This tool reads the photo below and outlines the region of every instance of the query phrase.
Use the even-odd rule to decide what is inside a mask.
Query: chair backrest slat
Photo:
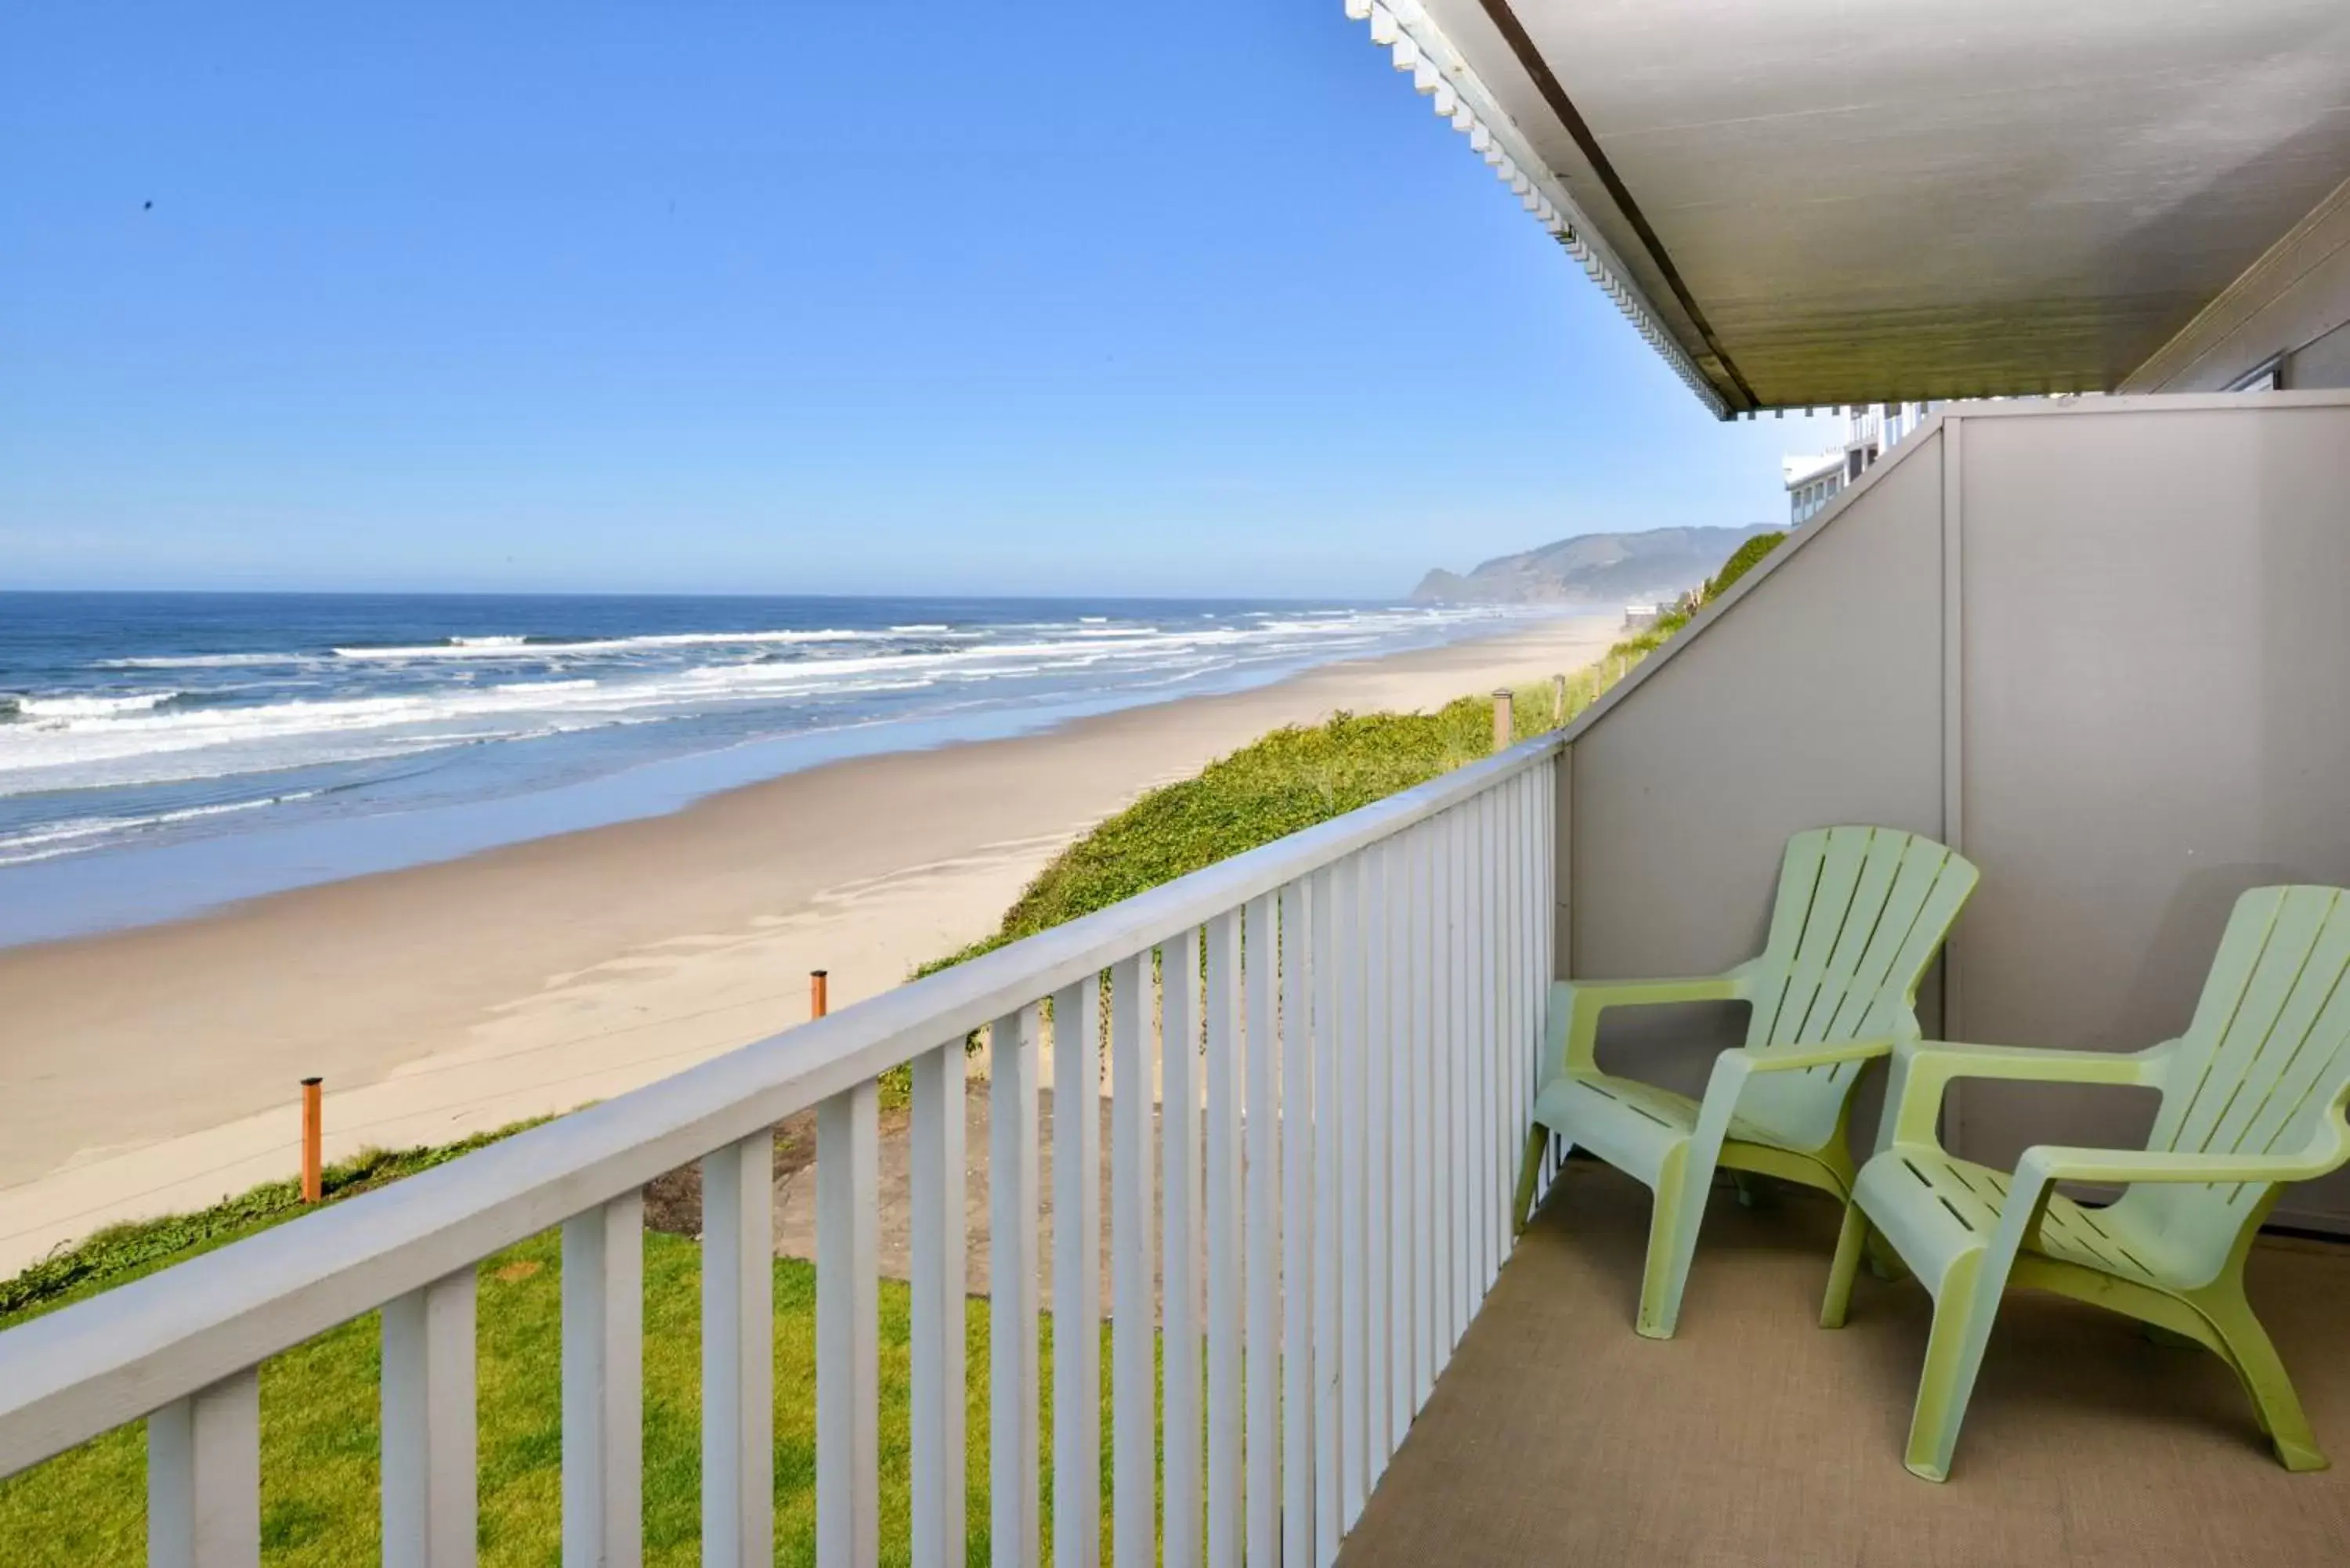
[[[1797,1039],[1810,1012],[1819,1002],[1822,985],[1840,938],[1851,919],[1865,857],[1874,835],[1872,829],[1826,829],[1817,853],[1812,896],[1804,909],[1779,1005],[1767,1023],[1758,1016],[1752,1023],[1764,1042],[1789,1044]],[[1814,858],[1806,845],[1805,861]],[[1792,845],[1788,860],[1795,858]]]
[[[1911,1008],[1916,989],[1975,886],[1978,876],[1972,865],[1932,840],[1912,837],[1900,849],[1898,867],[1868,948],[1857,968],[1834,1030],[1824,1040],[1857,1039],[1915,1032],[1916,1023]]]
[[[1916,835],[1881,827],[1839,826],[1797,834],[1787,844],[1769,939],[1760,963],[1746,1048],[1818,1044],[1863,1038],[1864,1031],[1901,1032],[1918,983],[1978,877],[1974,866],[1942,845]]]
[[[1906,912],[1894,900],[1896,887],[1916,841],[1890,833],[1874,836],[1864,853],[1846,913],[1807,1014],[1789,1031],[1783,1019],[1774,1032],[1774,1043],[1814,1044],[1849,1037],[1874,1012],[1875,994],[1883,982],[1903,927],[1915,913],[1914,902]]]
[[[2350,961],[2350,911],[2335,888],[2297,887],[2252,889],[2238,899],[2189,1028],[2176,1046],[2171,1081],[2148,1146],[2157,1150],[2193,1152],[2230,1148],[2302,1061]]]
[[[2340,1037],[2327,1039],[2319,1028],[2342,989],[2345,968],[2350,966],[2350,919],[2323,907],[2324,900],[2306,899],[2294,901],[2309,912],[2301,919],[2314,927],[2290,984],[2267,1027],[2265,1037],[2199,1146],[2208,1151],[2241,1152],[2257,1127],[2272,1135],[2289,1124],[2324,1077]],[[2273,936],[2262,967],[2268,970],[2280,944]],[[2282,919],[2275,930],[2283,935]]]
[[[1793,836],[1785,848],[1769,929],[1753,994],[1748,1044],[1768,1040],[1784,1002],[1794,965],[1821,876],[1829,830],[1816,830]]]
[[[2256,888],[2238,898],[2189,1028],[2174,1046],[2164,1099],[2147,1144],[2155,1151],[2283,1154],[2303,1148],[2350,1083],[2350,894],[2328,887]],[[2128,1213],[2210,1271],[2220,1269],[2254,1205],[2272,1189],[2266,1183],[2141,1184],[2121,1199]]]
[[[1870,1038],[1915,1037],[1914,995],[1923,973],[1978,878],[1972,865],[1943,846],[1918,836],[1883,827],[1837,826],[1797,834],[1787,845],[1769,938],[1754,970],[1752,1012],[1744,1048],[1755,1052]],[[1856,1067],[1846,1066],[1756,1079],[1741,1100],[1741,1116],[1799,1144],[1812,1146],[1830,1134]]]

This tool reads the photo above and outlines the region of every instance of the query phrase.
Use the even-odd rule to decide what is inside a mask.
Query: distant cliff
[[[1442,569],[1431,570],[1412,592],[1415,601],[1457,603],[1568,603],[1612,605],[1668,599],[1705,582],[1742,543],[1770,530],[1761,525],[1745,528],[1725,527],[1666,528],[1633,533],[1594,533],[1561,540],[1536,549],[1484,562],[1464,576]]]

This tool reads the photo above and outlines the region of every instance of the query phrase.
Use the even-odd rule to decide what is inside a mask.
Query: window
[[[2228,386],[2227,390],[2257,392],[2284,389],[2285,355],[2281,353],[2271,358],[2261,365]]]

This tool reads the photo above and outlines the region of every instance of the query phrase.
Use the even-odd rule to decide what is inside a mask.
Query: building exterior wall
[[[1798,527],[1825,509],[1844,488],[1856,481],[1903,440],[1918,430],[1939,405],[1931,401],[1857,406],[1847,410],[1846,440],[1842,451],[1812,457],[1789,457],[1783,462],[1783,475],[1789,500],[1789,527]]]
[[[2120,386],[2124,392],[2216,391],[2236,388],[2274,366],[2277,388],[2294,390],[2350,388],[2350,181],[2345,182]]]
[[[1878,822],[1936,834],[1942,826],[1939,437],[1929,433],[1839,497],[1841,509],[1794,535],[1748,577],[1676,639],[1673,655],[1643,667],[1575,743],[1570,753],[1572,840],[1562,973],[1607,976],[1715,972],[1760,950],[1785,836],[1796,827],[1844,821]],[[1602,1041],[1602,1060],[1638,1051],[1637,1075],[1699,1093],[1714,1052],[1739,1040],[1743,1020],[1715,1009],[1612,1019]],[[1867,521],[1846,524],[1865,503]]]
[[[1843,452],[1823,454],[1814,459],[1787,459],[1783,466],[1789,504],[1788,527],[1799,527],[1825,509],[1846,484],[1846,465]]]
[[[1583,976],[1706,972],[1759,948],[1783,839],[1801,828],[1857,819],[1938,834],[1981,865],[1984,879],[1948,949],[1945,995],[1927,998],[1925,1026],[1952,1038],[2106,1049],[2141,1047],[2183,1029],[2233,898],[2246,888],[2283,880],[2350,885],[2350,394],[2272,394],[1993,405],[1944,412],[1578,726],[1564,777],[1573,833],[1562,865],[1564,973]],[[2002,1164],[2032,1142],[2136,1143],[2145,1135],[2150,1096],[1971,1084],[1952,1101],[1950,1134],[1962,1152]],[[1603,1038],[1603,1049],[1642,1053],[1630,1070],[1694,1090],[1711,1051],[1736,1037],[1735,1018],[1659,1019]],[[2290,1194],[2279,1218],[2350,1231],[2350,1174]]]

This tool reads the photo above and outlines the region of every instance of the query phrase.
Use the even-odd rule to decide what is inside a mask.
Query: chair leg
[[[1636,1332],[1646,1338],[1670,1339],[1675,1330],[1688,1265],[1688,1258],[1679,1244],[1683,1203],[1693,1201],[1702,1204],[1702,1193],[1690,1194],[1686,1188],[1688,1145],[1682,1145],[1667,1156],[1656,1186]]]
[[[1537,1122],[1532,1127],[1526,1139],[1512,1210],[1513,1236],[1522,1236],[1528,1225],[1534,1188],[1550,1132]]]
[[[1978,1250],[1953,1261],[1936,1296],[1936,1307],[1905,1456],[1905,1467],[1913,1474],[1935,1482],[1945,1481],[1998,1301],[1996,1293],[1986,1304],[1977,1285],[1984,1255]]]
[[[2234,1300],[2201,1303],[2209,1320],[2219,1333],[2251,1400],[2263,1432],[2269,1437],[2280,1463],[2290,1471],[2304,1472],[2328,1469],[2329,1461],[2319,1448],[2292,1385],[2272,1344],[2247,1303],[2239,1296]]]
[[[1835,1329],[1846,1325],[1856,1272],[1863,1254],[1871,1237],[1871,1226],[1857,1202],[1847,1202],[1819,1320],[1822,1328]]]

